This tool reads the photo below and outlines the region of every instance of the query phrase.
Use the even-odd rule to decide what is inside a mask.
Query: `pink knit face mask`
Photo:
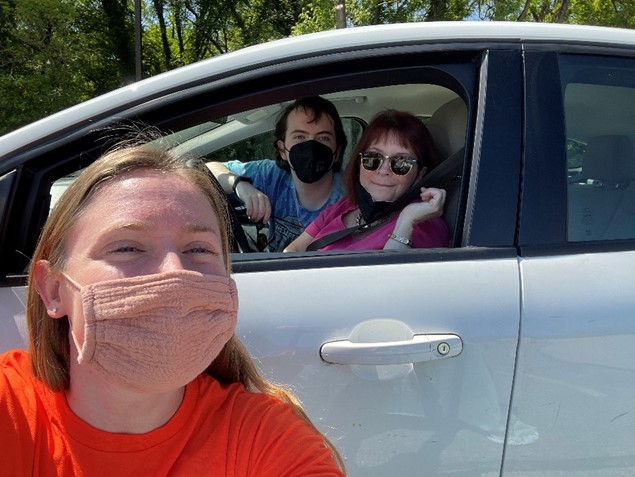
[[[149,393],[163,392],[184,386],[205,370],[218,355],[233,333],[237,319],[237,292],[234,280],[226,276],[206,275],[194,271],[181,270],[129,278],[108,280],[84,286],[65,276],[81,293],[84,322],[84,341],[81,347],[73,332],[72,336],[78,349],[78,363],[92,365],[111,383],[133,391]]]

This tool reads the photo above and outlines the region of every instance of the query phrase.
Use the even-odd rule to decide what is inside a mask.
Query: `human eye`
[[[401,164],[412,164],[410,163],[416,162],[416,158],[413,156],[409,154],[404,153],[402,154],[397,154],[393,156],[393,160]]]
[[[403,165],[408,163],[410,161],[410,157],[408,155],[402,154],[398,154],[393,156],[392,157],[393,162],[399,165]]]
[[[216,243],[216,241],[210,241],[205,239],[203,240],[199,240],[193,241],[187,244],[183,248],[183,253],[199,259],[204,259],[207,257],[213,257],[221,255],[221,251],[220,244]]]
[[[139,246],[130,244],[121,245],[117,244],[113,244],[108,250],[108,254],[126,254],[138,252],[142,252],[143,251]]]
[[[105,261],[116,263],[123,263],[133,261],[139,259],[139,257],[144,256],[147,251],[147,249],[140,244],[135,242],[127,242],[113,242],[100,249],[102,250],[99,254]]]
[[[139,249],[135,247],[129,246],[125,246],[123,247],[119,247],[112,252],[117,253],[122,253],[138,251]]]
[[[190,248],[185,251],[185,253],[192,254],[202,254],[200,255],[209,254],[214,255],[218,254],[215,251],[208,247],[200,246],[196,246]]]
[[[383,158],[382,154],[376,151],[367,151],[363,153],[363,157],[373,161],[379,161]]]
[[[317,139],[318,141],[329,145],[333,143],[333,139],[332,137],[328,135],[323,135],[325,136],[319,136]]]

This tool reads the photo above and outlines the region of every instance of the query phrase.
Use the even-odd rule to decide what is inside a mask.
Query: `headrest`
[[[461,98],[455,98],[438,108],[432,115],[428,123],[426,124],[434,140],[442,159],[445,159],[465,146],[465,140],[467,120],[467,109],[465,104]]]
[[[601,136],[597,136],[589,140],[582,162],[582,174],[585,178],[604,181],[619,182],[630,180],[635,178],[635,155],[632,143],[628,136],[620,135],[605,135]]]

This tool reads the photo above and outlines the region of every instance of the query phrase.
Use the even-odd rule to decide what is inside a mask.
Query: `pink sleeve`
[[[445,222],[442,218],[437,218],[422,222],[416,225],[413,231],[412,239],[413,243],[412,248],[425,248],[448,247],[450,238],[449,234],[449,230]]]

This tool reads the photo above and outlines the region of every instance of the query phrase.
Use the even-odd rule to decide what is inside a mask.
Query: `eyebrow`
[[[116,224],[105,231],[107,233],[122,229],[134,231],[144,231],[147,227],[144,222],[127,222],[120,224]],[[199,223],[187,222],[183,228],[186,232],[195,233],[211,233],[216,234],[211,226],[206,225]]]
[[[291,131],[290,130],[289,134],[300,133],[308,134],[309,132],[306,130],[299,129],[295,129]],[[325,130],[323,131],[320,131],[316,133],[316,135],[327,134],[333,136],[335,135],[331,131]]]
[[[203,224],[197,223],[187,223],[184,228],[187,232],[196,232],[213,233],[215,236],[215,233],[212,227]]]
[[[414,153],[410,151],[411,150],[407,147],[403,146],[398,146],[403,150],[394,154],[404,154],[414,155]],[[370,146],[369,145],[368,150],[379,152],[385,155],[386,155],[385,150],[376,146]]]

